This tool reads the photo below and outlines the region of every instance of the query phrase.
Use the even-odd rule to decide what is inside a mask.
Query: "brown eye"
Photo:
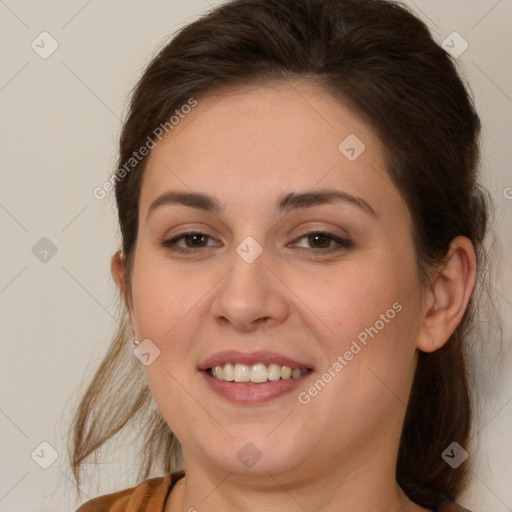
[[[313,233],[315,234],[311,234],[307,235],[307,239],[309,244],[315,245],[315,249],[316,248],[329,248],[330,244],[333,239],[325,234],[323,233]]]
[[[204,233],[196,232],[186,232],[188,233],[183,233],[169,240],[164,241],[162,244],[164,247],[168,248],[173,251],[185,253],[193,252],[198,249],[207,248],[206,241],[212,237]],[[185,243],[185,248],[177,243],[183,239]]]
[[[307,243],[311,246],[309,247],[316,252],[323,251],[330,252],[347,248],[352,247],[352,242],[349,240],[341,238],[331,233],[320,231],[314,231],[303,234],[298,240],[306,239]],[[330,245],[333,243],[334,241],[334,245]]]
[[[191,245],[188,247],[201,247],[205,246],[203,245],[208,236],[208,235],[197,233],[191,233],[193,234],[189,234],[182,237],[185,241],[185,244],[187,240],[191,242]]]
[[[328,252],[332,252],[352,247],[353,243],[349,240],[341,238],[331,233],[319,231],[313,231],[304,234],[296,240],[301,240],[305,239],[310,247],[304,247],[315,253]],[[207,241],[211,239],[210,235],[199,232],[186,232],[162,243],[163,246],[173,251],[183,253],[188,253],[199,252],[199,250],[208,248]],[[183,240],[184,246],[178,243]]]

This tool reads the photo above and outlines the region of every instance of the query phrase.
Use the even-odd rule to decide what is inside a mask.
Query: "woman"
[[[488,205],[477,179],[479,117],[449,55],[433,41],[425,25],[400,4],[384,0],[234,0],[183,28],[149,65],[136,88],[121,138],[118,172],[113,176],[123,247],[112,257],[112,272],[128,314],[76,412],[71,461],[78,485],[81,463],[130,421],[139,420],[144,435],[142,480],[160,463],[167,475],[146,480],[132,488],[88,501],[78,511],[332,511],[458,511],[457,497],[468,482],[471,416],[464,347],[473,318],[477,277],[482,269]]]

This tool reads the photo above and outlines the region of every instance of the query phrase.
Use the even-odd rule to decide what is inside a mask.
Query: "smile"
[[[295,379],[299,378],[307,372],[307,368],[301,369],[297,368],[293,369],[289,366],[272,363],[266,365],[262,363],[253,364],[235,363],[228,363],[207,369],[207,372],[211,377],[228,382],[260,384],[273,381]]]

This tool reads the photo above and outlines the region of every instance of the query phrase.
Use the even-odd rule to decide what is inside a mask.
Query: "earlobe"
[[[477,272],[476,256],[473,245],[467,237],[459,236],[452,240],[448,253],[441,267],[433,277],[428,291],[429,301],[425,308],[425,314],[417,341],[417,348],[425,352],[432,352],[446,343],[461,321],[468,304],[476,282]]]

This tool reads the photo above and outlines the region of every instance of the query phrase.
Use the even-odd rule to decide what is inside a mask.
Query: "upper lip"
[[[243,352],[235,350],[226,350],[214,354],[208,357],[198,365],[198,370],[204,370],[228,363],[237,363],[251,365],[262,363],[267,365],[271,363],[275,363],[283,366],[287,366],[292,369],[312,369],[310,365],[271,351],[261,351]]]

